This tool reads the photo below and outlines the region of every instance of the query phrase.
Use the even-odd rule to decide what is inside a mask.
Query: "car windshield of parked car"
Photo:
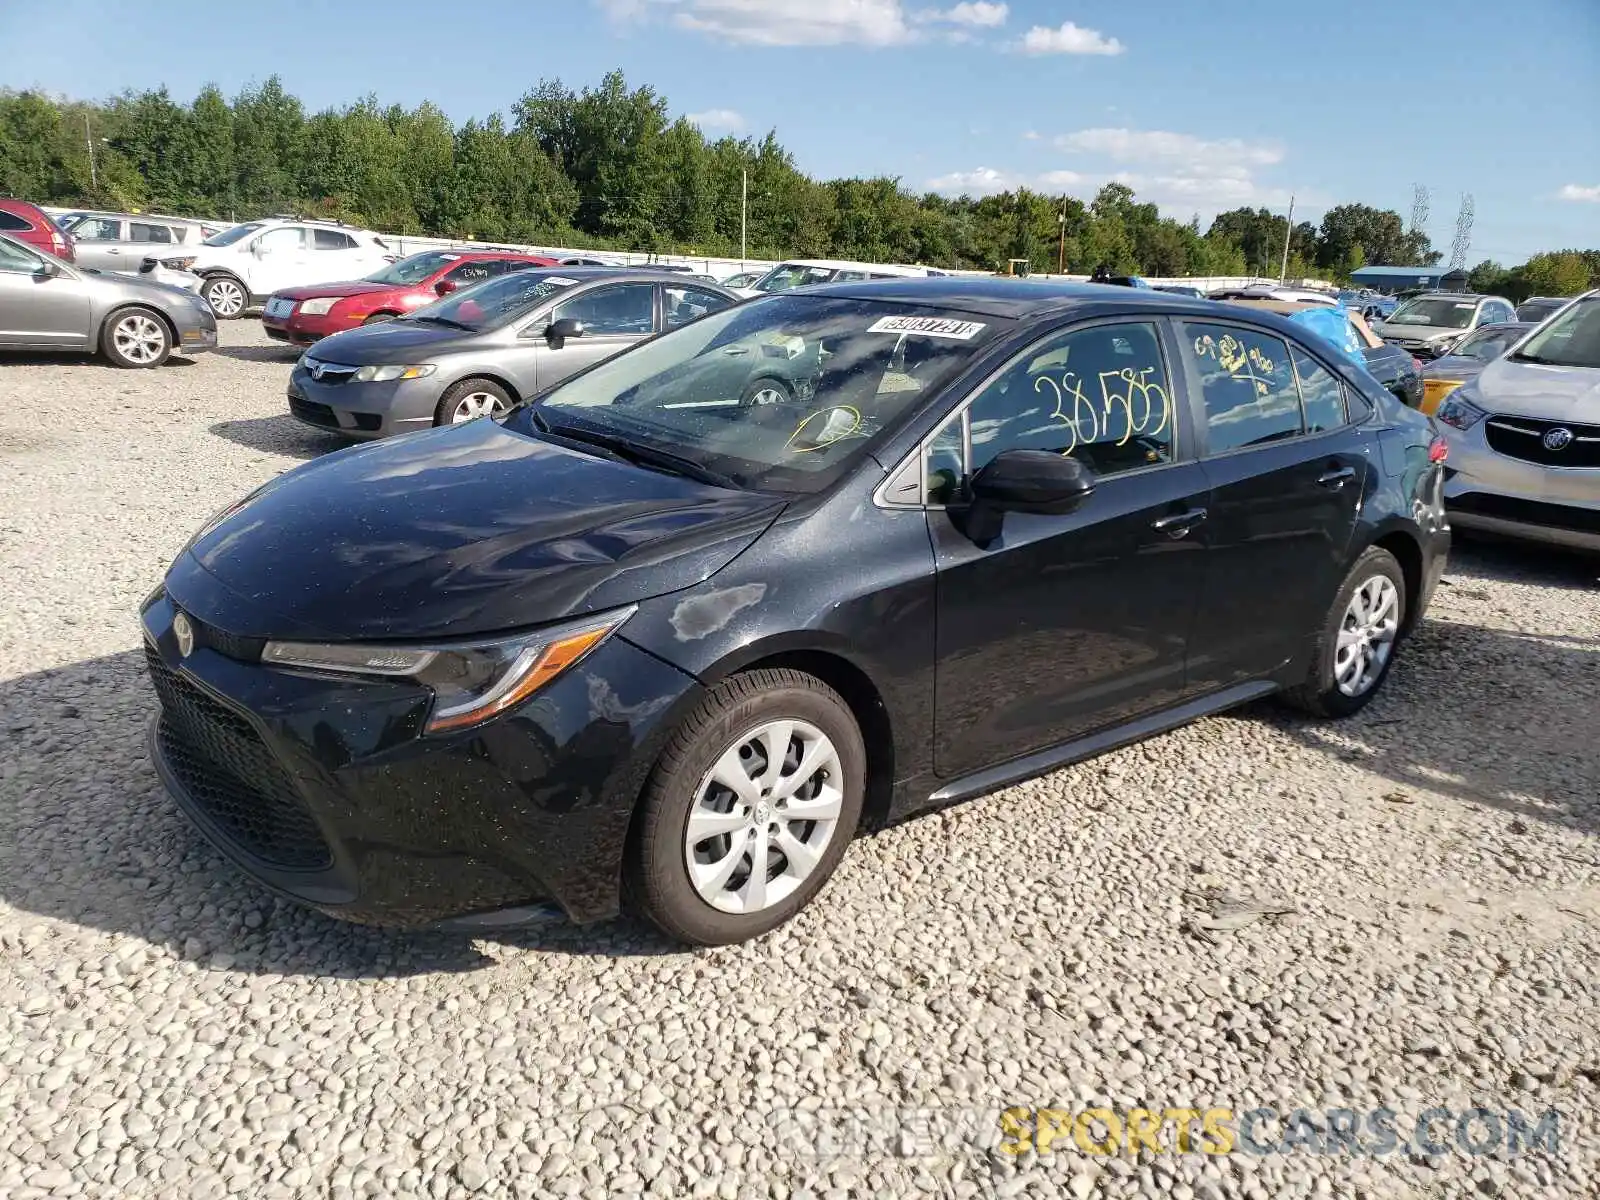
[[[1560,309],[1566,303],[1565,299],[1554,301],[1534,301],[1526,302],[1517,308],[1516,317],[1518,321],[1539,322]]]
[[[365,281],[392,286],[407,286],[419,283],[447,264],[459,260],[460,255],[439,251],[428,251],[404,258],[364,277]]]
[[[567,381],[508,419],[513,428],[596,442],[649,464],[667,454],[736,486],[783,492],[811,492],[829,485],[874,441],[966,364],[1011,322],[926,307],[891,304],[867,299],[787,295],[726,309],[652,340]]]
[[[1454,356],[1465,357],[1487,362],[1499,357],[1526,333],[1526,329],[1507,329],[1490,327],[1471,335],[1451,350]]]
[[[1511,358],[1516,361],[1559,366],[1594,368],[1600,367],[1600,295],[1574,303],[1536,332]]]
[[[234,226],[206,239],[202,244],[206,246],[219,247],[234,244],[263,227],[261,222],[252,222]]]
[[[831,280],[837,272],[826,268],[788,264],[783,264],[774,268],[750,286],[755,290],[770,293],[785,291],[798,287],[820,284]]]
[[[1464,329],[1470,326],[1477,307],[1476,302],[1469,300],[1461,301],[1444,298],[1418,298],[1403,303],[1386,319],[1386,323],[1400,325],[1430,326],[1452,329]]]
[[[476,331],[497,329],[521,317],[547,299],[578,284],[579,280],[566,276],[535,271],[520,271],[496,277],[456,292],[444,299],[414,311],[403,320],[442,323]]]

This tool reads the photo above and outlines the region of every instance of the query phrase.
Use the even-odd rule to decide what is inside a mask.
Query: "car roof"
[[[1210,302],[1171,293],[1111,285],[982,276],[953,276],[945,275],[814,285],[779,295],[816,296],[867,299],[944,308],[1005,319],[1029,318],[1060,310],[1091,306],[1144,307],[1169,311],[1216,313],[1216,306]]]
[[[517,272],[518,276],[535,275],[572,279],[580,283],[605,280],[616,281],[660,283],[670,282],[675,274],[648,267],[582,267],[557,265],[537,268],[529,271]],[[695,280],[696,284],[721,290],[721,285],[708,280]]]
[[[929,268],[899,264],[887,264],[848,260],[802,259],[795,258],[783,260],[767,270],[776,269],[780,267],[801,267],[838,270],[865,270],[915,272],[923,272]],[[912,274],[906,277],[919,277]]]

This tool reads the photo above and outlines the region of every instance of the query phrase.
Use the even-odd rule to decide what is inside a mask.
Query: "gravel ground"
[[[802,918],[756,945],[685,954],[630,921],[477,940],[352,928],[275,900],[241,877],[192,834],[163,795],[143,748],[153,697],[141,672],[134,609],[191,530],[221,504],[332,443],[283,415],[288,359],[251,322],[225,325],[219,353],[157,372],[123,372],[71,359],[0,366],[0,879],[0,1197],[713,1196],[1335,1196],[1590,1195],[1600,1172],[1600,968],[1593,950],[1600,921],[1600,598],[1594,564],[1524,549],[1462,545],[1432,613],[1380,699],[1352,722],[1320,726],[1262,704],[857,842],[834,882]],[[1558,1152],[1466,1156],[1440,1124],[1447,1153],[1180,1153],[1093,1156],[1066,1139],[1018,1157],[1001,1146],[1000,1109],[1065,1108],[1394,1109],[1401,1138],[1431,1106],[1561,1112]],[[1294,905],[1295,912],[1210,934],[1193,893],[1209,884]]]

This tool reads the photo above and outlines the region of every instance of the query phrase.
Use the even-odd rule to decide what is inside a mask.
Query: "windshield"
[[[1600,367],[1600,295],[1575,302],[1537,331],[1511,358],[1552,365],[1593,368]]]
[[[252,222],[234,226],[203,241],[202,245],[211,246],[228,246],[237,242],[263,227],[261,222]]]
[[[832,269],[791,264],[780,264],[750,285],[756,290],[769,293],[780,292],[799,287],[824,283],[833,278],[836,272]]]
[[[1402,304],[1386,319],[1386,323],[1402,325],[1432,326],[1440,328],[1463,329],[1470,327],[1477,305],[1475,301],[1432,297],[1411,299]]]
[[[429,251],[410,256],[393,263],[378,271],[365,277],[365,281],[388,285],[404,286],[419,283],[447,264],[458,260],[460,256],[440,251]]]
[[[1529,301],[1518,307],[1516,311],[1516,316],[1519,321],[1528,321],[1539,322],[1560,309],[1566,303],[1565,299],[1552,300]]]
[[[456,292],[444,299],[416,310],[402,320],[438,321],[477,331],[499,328],[523,316],[544,301],[580,282],[572,277],[537,271],[519,271],[497,277]]]
[[[930,308],[866,300],[797,295],[763,299],[715,313],[643,344],[567,381],[509,418],[510,426],[532,433],[542,420],[558,438],[565,428],[576,437],[601,435],[688,460],[743,487],[786,492],[812,492],[827,486],[860,457],[869,444],[947,380],[1011,323]]]
[[[1496,328],[1492,327],[1468,336],[1450,351],[1453,356],[1466,357],[1486,362],[1499,357],[1526,333],[1526,328]]]

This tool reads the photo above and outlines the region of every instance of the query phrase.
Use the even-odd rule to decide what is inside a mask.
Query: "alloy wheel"
[[[1372,576],[1356,589],[1341,621],[1334,663],[1335,680],[1341,693],[1350,697],[1362,696],[1375,685],[1392,653],[1397,635],[1400,612],[1398,590],[1392,580],[1382,574]]]
[[[700,780],[686,826],[684,850],[689,877],[701,899],[722,912],[749,916],[780,903],[804,883],[820,863],[837,827],[844,799],[841,760],[833,742],[818,727],[799,720],[773,720],[748,731],[727,748]]]
[[[760,388],[750,395],[748,403],[752,405],[767,405],[785,403],[789,398],[786,392],[776,386],[768,385]]]
[[[113,328],[113,341],[118,351],[130,362],[140,365],[149,365],[158,361],[167,346],[165,332],[154,319],[141,313],[134,313],[120,319]]]
[[[219,279],[211,284],[206,290],[206,297],[216,315],[225,318],[236,317],[245,308],[245,297],[242,289],[239,285],[228,279]]]
[[[501,397],[485,392],[471,392],[461,397],[452,411],[451,423],[462,423],[483,416],[504,416],[509,410],[508,405]]]

